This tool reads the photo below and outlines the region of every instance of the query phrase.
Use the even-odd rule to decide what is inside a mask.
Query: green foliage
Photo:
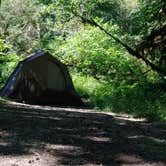
[[[155,27],[159,27],[164,24],[165,24],[166,16],[164,9],[165,4],[165,0],[150,0],[152,1],[146,0],[142,0],[144,1],[140,2],[140,9],[133,12],[131,16],[132,28],[132,34],[136,35],[141,34],[145,35],[149,34],[152,30],[153,29],[157,28]]]
[[[7,1],[3,1],[1,6],[0,15],[1,19],[0,20],[0,31],[1,37],[7,41],[9,43],[14,46],[15,51],[19,52],[24,53],[24,51],[29,51],[27,50],[32,49],[33,46],[36,46],[35,41],[37,35],[36,30],[35,19],[36,19],[34,15],[35,8],[33,6],[34,3],[32,3],[32,5],[30,0],[25,1],[19,0],[10,1],[12,0],[5,0]]]
[[[115,82],[118,84],[125,79],[129,84],[134,82],[135,80],[139,79],[139,75],[147,69],[143,65],[135,59],[130,57],[121,46],[116,43],[108,37],[102,32],[98,29],[93,27],[84,27],[80,32],[73,37],[66,39],[66,41],[61,41],[61,46],[56,47],[57,43],[57,39],[52,45],[51,43],[49,48],[54,54],[59,56],[67,65],[71,66],[73,71],[81,73],[85,75],[91,76],[102,81],[111,82]],[[116,26],[112,26],[112,31],[116,31],[118,30]],[[145,76],[143,74],[141,80],[143,80]]]
[[[91,77],[87,77],[78,75],[74,75],[73,78],[74,83],[76,87],[76,89],[88,102],[92,107],[94,107],[99,110],[110,111],[112,111],[118,113],[126,113],[134,115],[136,117],[144,117],[148,119],[149,120],[155,120],[166,121],[166,96],[163,90],[159,88],[156,84],[149,84],[147,81],[147,84],[143,83],[136,83],[132,85],[129,85],[122,83],[117,87],[116,85],[108,83],[106,84],[99,82]]]
[[[11,73],[16,65],[20,59],[15,53],[9,53],[10,46],[8,44],[4,43],[4,41],[0,39],[0,88],[2,87]]]
[[[31,53],[39,49],[44,48],[54,35],[55,35],[60,32],[55,28],[57,27],[55,22],[56,18],[55,16],[56,12],[56,11],[53,5],[48,6],[45,4],[37,3],[37,1],[29,0],[24,1],[22,0],[7,0],[2,2],[0,13],[0,36],[9,43],[14,46],[13,48],[18,54],[22,54],[27,55],[25,54]]]
[[[101,85],[101,83],[97,82],[93,77],[87,76],[83,76],[79,74],[73,74],[72,77],[72,79],[74,83],[76,89],[83,98],[88,99],[92,97],[90,96],[93,96],[96,89],[98,89]]]
[[[6,45],[2,39],[0,39],[0,54],[4,54],[2,53],[5,52],[9,47],[7,44]]]

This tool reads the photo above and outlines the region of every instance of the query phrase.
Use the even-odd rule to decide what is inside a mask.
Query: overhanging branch
[[[82,16],[76,13],[72,13],[76,16],[80,18],[81,18],[81,20],[85,23],[87,23],[93,26],[95,26],[99,28],[101,30],[106,34],[112,38],[118,43],[122,45],[129,53],[130,54],[135,57],[142,60],[143,61],[149,66],[151,67],[151,69],[161,74],[162,74],[166,75],[166,69],[161,68],[158,66],[154,64],[150,61],[144,57],[139,53],[140,52],[136,50],[131,47],[125,43],[115,36],[113,35],[100,25],[92,19],[89,19]]]

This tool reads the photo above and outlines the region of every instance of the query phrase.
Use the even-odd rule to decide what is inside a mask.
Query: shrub
[[[77,75],[73,75],[73,81],[76,88],[76,89],[81,96],[87,100],[90,105],[91,106],[99,110],[104,111],[112,111],[118,113],[126,113],[134,115],[136,117],[144,117],[148,119],[149,120],[157,120],[166,121],[166,96],[164,92],[159,89],[154,89],[154,86],[153,86],[147,82],[142,83],[138,83],[131,85],[129,85],[122,83],[117,87],[115,84],[111,83],[103,83],[99,82],[93,78],[92,77],[88,77]]]

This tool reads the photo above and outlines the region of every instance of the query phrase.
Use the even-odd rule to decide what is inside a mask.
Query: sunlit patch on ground
[[[166,165],[162,162],[156,162],[152,163],[148,162],[150,163],[144,161],[144,159],[139,156],[137,156],[130,154],[132,155],[128,154],[118,154],[116,157],[116,161],[122,166],[130,166],[128,165],[133,166],[164,166]]]
[[[107,142],[111,141],[111,138],[105,137],[96,137],[90,136],[85,138],[88,139],[92,141],[101,142]]]
[[[37,154],[30,155],[16,156],[0,156],[0,161],[1,161],[0,165],[3,166],[53,166],[55,165],[53,164],[57,162],[56,158],[48,153],[39,154],[39,153]]]

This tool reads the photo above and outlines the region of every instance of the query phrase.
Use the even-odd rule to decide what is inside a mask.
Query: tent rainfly
[[[30,104],[34,104],[45,105],[49,104],[56,105],[65,105],[79,106],[83,105],[83,103],[78,95],[75,90],[70,76],[66,66],[51,55],[47,52],[43,51],[39,51],[36,53],[28,57],[24,60],[19,63],[0,92],[0,96],[9,98],[20,102],[24,102]]]

